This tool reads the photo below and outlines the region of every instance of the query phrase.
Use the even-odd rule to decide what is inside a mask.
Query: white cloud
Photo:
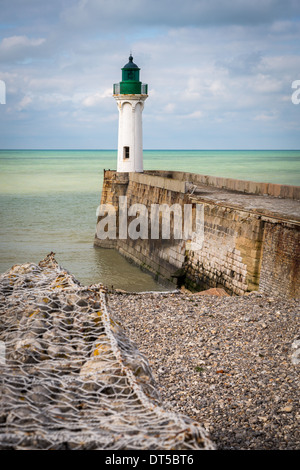
[[[181,116],[182,119],[199,119],[203,117],[203,112],[199,110],[195,110],[197,111],[193,111],[192,113]]]
[[[282,90],[283,85],[282,80],[271,75],[257,74],[251,81],[252,88],[254,92],[263,94],[267,94],[279,92]]]
[[[169,103],[165,105],[163,109],[166,114],[168,114],[173,113],[176,107],[175,103]]]
[[[25,36],[11,36],[13,37],[8,37],[3,39],[1,42],[0,47],[0,51],[11,51],[11,49],[18,47],[34,47],[39,46],[45,42],[45,38],[43,38],[31,39]]]
[[[17,107],[18,110],[21,111],[28,107],[32,102],[32,97],[30,96],[24,96],[18,104]]]
[[[278,117],[278,113],[274,112],[271,112],[267,113],[263,113],[255,116],[254,119],[256,121],[272,121],[277,119]]]
[[[112,92],[111,87],[110,89],[106,89],[103,93],[97,92],[84,98],[82,102],[82,105],[86,107],[92,107],[97,106],[101,103],[103,99],[108,98],[110,98],[112,94]]]
[[[44,44],[46,40],[45,38],[29,38],[26,36],[20,36],[17,35],[3,38],[0,44],[0,59],[4,61],[9,60],[9,61],[25,59],[35,54],[37,48]]]

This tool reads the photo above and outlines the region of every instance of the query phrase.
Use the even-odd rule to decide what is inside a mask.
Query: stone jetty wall
[[[150,232],[148,239],[119,239],[119,220],[117,216],[117,235],[115,239],[100,240],[95,235],[95,246],[114,248],[127,258],[152,274],[161,283],[183,285],[193,291],[201,290],[211,287],[221,287],[231,294],[242,295],[249,291],[258,290],[272,294],[290,297],[300,296],[299,279],[299,234],[300,220],[291,219],[290,215],[275,214],[269,209],[265,211],[245,207],[241,204],[233,204],[218,196],[218,191],[231,195],[245,195],[248,199],[252,194],[269,199],[274,205],[274,198],[290,200],[294,205],[300,197],[299,187],[250,182],[223,178],[217,178],[181,172],[149,171],[142,173],[118,173],[110,170],[104,172],[103,186],[101,204],[110,204],[114,206],[117,214],[119,209],[119,196],[126,196],[128,208],[134,204],[144,204],[149,211],[149,228],[151,224],[150,217],[152,204],[182,205],[191,204],[194,212],[197,205],[203,207],[204,236],[201,248],[196,250],[190,249],[189,241],[171,239],[151,239]],[[174,220],[171,216],[169,233],[173,234]],[[134,218],[128,216],[128,224]]]
[[[279,295],[284,297],[288,291],[289,297],[299,297],[300,289],[300,231],[298,226],[296,231],[293,224],[269,224],[265,225],[264,236],[264,247],[260,277],[260,290],[275,292]]]
[[[260,263],[262,250],[263,224],[257,216],[236,209],[210,204],[205,204],[204,211],[204,230],[205,234],[202,249],[189,254],[186,264],[186,285],[191,289],[214,287],[223,287],[226,291],[241,295],[248,291],[257,290],[259,286]]]
[[[217,188],[221,188],[229,190],[258,195],[263,195],[300,200],[300,186],[286,185],[271,183],[257,182],[228,178],[197,174],[187,172],[175,171],[151,170],[146,173],[150,175],[160,176],[166,178],[171,178],[178,181],[191,181],[195,184],[202,184]]]

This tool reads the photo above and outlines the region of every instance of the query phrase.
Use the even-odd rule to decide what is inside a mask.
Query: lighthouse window
[[[130,150],[129,146],[125,146],[123,150],[123,158],[125,159],[129,159],[129,148]]]
[[[134,72],[132,71],[128,71],[128,72],[127,76],[129,80],[133,80],[134,78]]]

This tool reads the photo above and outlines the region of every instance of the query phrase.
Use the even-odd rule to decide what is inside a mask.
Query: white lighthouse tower
[[[144,102],[147,98],[148,85],[142,84],[139,80],[139,74],[140,70],[138,66],[134,64],[132,55],[130,53],[129,61],[122,69],[122,82],[113,85],[113,95],[117,102],[119,113],[118,144],[118,151],[117,172],[143,172],[143,150],[142,127],[142,113],[144,106]]]

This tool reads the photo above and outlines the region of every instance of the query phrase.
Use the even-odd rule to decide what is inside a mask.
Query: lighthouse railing
[[[141,94],[148,94],[148,85],[146,84],[142,84],[141,87]]]
[[[120,83],[117,83],[113,85],[113,94],[120,94]]]
[[[120,94],[120,83],[117,83],[113,85],[113,95]],[[141,94],[148,94],[148,84],[141,84]]]

